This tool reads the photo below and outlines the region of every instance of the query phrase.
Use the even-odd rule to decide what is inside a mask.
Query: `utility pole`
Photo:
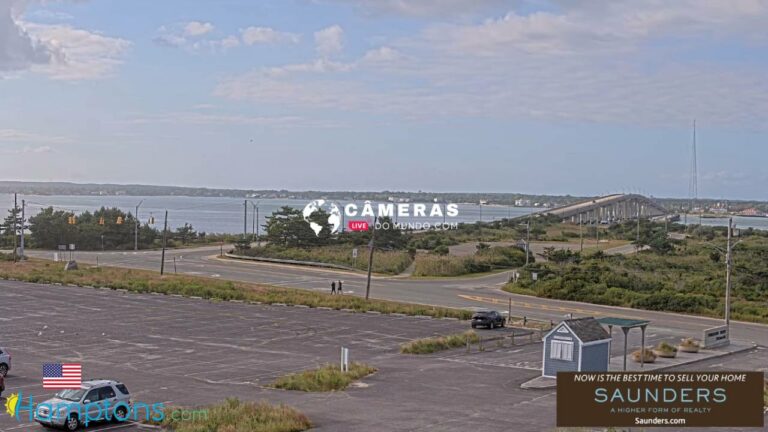
[[[25,232],[25,200],[22,200],[21,217],[20,243],[20,260],[24,260],[25,254],[25,240],[24,236]]]
[[[256,225],[256,232],[257,246],[261,247],[260,246],[260,240],[259,227],[259,223],[257,222]],[[259,220],[259,209],[258,204],[257,202],[256,209],[256,217],[257,221]]]
[[[531,216],[529,213],[529,216],[526,231],[527,231],[526,236],[526,247],[525,249],[526,253],[525,262],[525,266],[527,267],[529,263],[530,245],[530,230],[531,220]]]
[[[637,207],[637,224],[636,245],[636,253],[639,253],[640,247],[640,233],[641,229],[640,220],[641,214],[640,209],[640,205],[638,202]]]
[[[371,238],[369,245],[369,257],[367,277],[366,292],[365,300],[369,300],[371,279],[373,258],[375,245],[375,234],[376,230],[377,216],[375,216],[373,225],[372,229]]]
[[[256,208],[255,204],[251,201],[252,209],[252,243],[255,239],[255,235],[256,236],[255,232],[256,224],[256,215],[255,217]]]
[[[726,260],[726,286],[725,309],[725,317],[726,333],[730,337],[729,329],[730,321],[730,296],[732,280],[732,269],[733,265],[732,258],[732,240],[733,222],[733,218],[729,218],[729,221],[727,237]]]
[[[18,230],[17,232],[18,226],[17,228],[18,210],[17,195],[18,194],[14,193],[14,200],[13,223],[13,258],[14,264],[17,260],[17,238]]]
[[[160,271],[161,277],[164,273],[164,264],[165,260],[166,242],[167,225],[168,217],[168,212],[167,210],[165,211],[164,226],[162,240],[162,244],[161,265],[161,269]]]
[[[137,205],[135,209],[135,215],[134,213],[135,221],[134,251],[138,251],[138,232],[140,225],[139,217],[138,215],[139,209],[142,204],[144,200],[141,200]]]
[[[247,237],[247,208],[248,202],[246,199],[244,202],[244,231],[243,239],[245,240]]]
[[[583,252],[584,240],[583,233],[583,229],[582,214],[579,214],[579,221],[580,241],[580,252]]]

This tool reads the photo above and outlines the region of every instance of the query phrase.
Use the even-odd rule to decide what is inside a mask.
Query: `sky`
[[[255,189],[498,192],[588,195],[633,192],[662,197],[688,197],[693,121],[697,124],[699,197],[768,200],[764,186],[768,180],[768,0],[262,0],[0,0],[0,180],[130,183]]]

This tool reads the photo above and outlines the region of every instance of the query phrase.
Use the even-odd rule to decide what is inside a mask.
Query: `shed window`
[[[564,341],[556,340],[551,340],[550,358],[569,361],[573,361],[573,343]]]

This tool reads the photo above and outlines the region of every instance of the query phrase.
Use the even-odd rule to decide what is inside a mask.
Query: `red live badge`
[[[366,231],[369,229],[369,225],[367,221],[363,221],[357,220],[359,221],[349,221],[348,224],[348,228],[353,231]]]

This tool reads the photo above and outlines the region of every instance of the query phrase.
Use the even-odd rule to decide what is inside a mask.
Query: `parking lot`
[[[462,398],[461,394],[447,397],[445,389],[462,394],[461,382],[475,374],[479,364],[448,360],[466,353],[420,358],[398,354],[399,344],[416,338],[467,330],[467,324],[456,321],[346,312],[295,307],[256,305],[209,301],[171,296],[144,295],[99,289],[29,284],[0,281],[0,343],[13,354],[13,368],[6,381],[6,394],[20,391],[40,402],[53,394],[41,388],[41,364],[45,362],[82,362],[84,378],[113,378],[126,382],[134,400],[191,406],[213,403],[231,395],[251,400],[283,401],[295,406],[310,416],[320,430],[355,430],[357,420],[370,425],[402,421],[401,406],[371,414],[365,409],[351,409],[350,396],[380,397],[387,403],[398,403],[431,388],[430,396],[421,395],[423,407],[412,405],[412,409],[428,409],[430,398],[437,405],[451,406],[443,399]],[[364,361],[379,368],[380,372],[365,381],[372,387],[335,394],[316,395],[273,390],[264,387],[281,375],[337,360],[340,346],[349,347],[352,361]],[[21,424],[4,413],[0,417],[0,430],[7,431],[42,429],[26,421]],[[91,430],[139,430],[137,425],[102,424]],[[495,385],[489,375],[466,382],[467,388],[482,384]],[[537,373],[533,370],[521,368],[520,382]],[[498,330],[484,334],[498,336],[510,330]],[[341,406],[333,406],[335,399],[345,399]],[[468,414],[473,410],[467,409],[452,416]],[[415,385],[410,395],[402,390]],[[440,417],[428,415],[424,422]],[[419,368],[431,369],[420,373]]]
[[[127,384],[135,401],[192,407],[218,402],[228,397],[290,404],[309,416],[317,430],[324,431],[443,431],[492,430],[538,431],[554,429],[555,390],[520,390],[520,384],[540,375],[541,346],[520,330],[512,345],[510,329],[477,330],[485,338],[484,351],[457,349],[425,356],[402,355],[397,351],[401,343],[421,337],[465,331],[469,324],[456,321],[282,306],[257,305],[148,294],[144,295],[110,290],[0,281],[0,344],[13,353],[13,367],[6,381],[6,395],[18,391],[40,402],[53,394],[41,388],[41,364],[47,362],[82,362],[84,378],[114,378]],[[317,394],[276,390],[265,387],[278,376],[338,360],[340,346],[349,347],[352,361],[365,361],[380,370],[348,391]],[[34,423],[16,421],[0,410],[0,432],[43,430]],[[146,428],[136,424],[100,424],[88,430],[142,430]],[[648,343],[664,337],[664,333],[651,331]],[[747,354],[743,358],[764,359],[764,351]],[[614,343],[614,356],[622,345]]]

